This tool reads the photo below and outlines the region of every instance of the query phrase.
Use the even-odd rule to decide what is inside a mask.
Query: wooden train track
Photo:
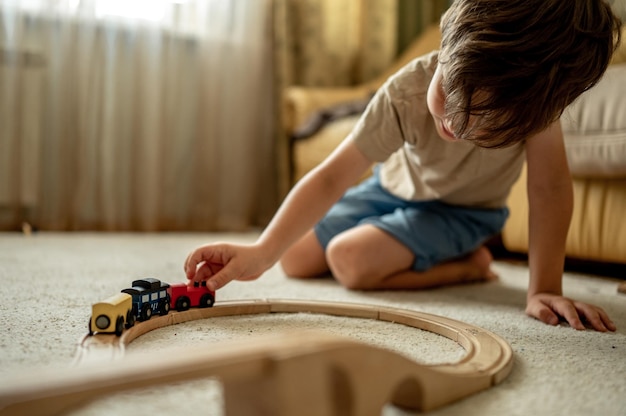
[[[500,337],[479,327],[436,315],[394,308],[345,303],[279,300],[221,301],[211,308],[175,312],[143,322],[124,332],[121,337],[106,335],[87,336],[79,342],[75,366],[62,373],[38,373],[16,377],[9,386],[0,390],[0,414],[15,415],[20,414],[55,415],[88,401],[119,391],[216,376],[223,383],[226,414],[312,415],[379,415],[384,405],[388,403],[415,410],[428,411],[491,387],[506,378],[512,367],[512,351],[508,343]],[[396,353],[346,338],[317,331],[280,334],[213,345],[209,348],[186,350],[180,354],[168,354],[167,361],[159,354],[146,354],[129,360],[123,356],[124,347],[141,335],[154,329],[193,320],[225,316],[304,312],[370,319],[402,324],[436,333],[459,343],[466,351],[466,355],[456,363],[437,365],[422,365]]]

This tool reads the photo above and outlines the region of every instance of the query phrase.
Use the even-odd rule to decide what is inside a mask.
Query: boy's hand
[[[184,268],[187,278],[194,281],[207,281],[207,287],[212,290],[217,290],[224,286],[232,280],[253,280],[259,277],[268,267],[261,259],[253,246],[236,245],[226,244],[209,244],[198,248],[191,252],[185,261]]]
[[[539,293],[528,297],[527,301],[526,314],[550,325],[557,325],[562,318],[567,321],[571,327],[583,331],[585,327],[582,320],[586,321],[596,330],[602,332],[611,331],[615,331],[616,327],[602,308],[592,305],[570,299],[563,296],[546,293]]]

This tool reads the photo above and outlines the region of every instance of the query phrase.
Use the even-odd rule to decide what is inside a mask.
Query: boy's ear
[[[612,58],[611,64],[626,63],[626,25],[622,28],[621,37],[622,38],[621,43],[616,50]]]

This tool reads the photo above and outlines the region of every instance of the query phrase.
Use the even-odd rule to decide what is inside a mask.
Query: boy
[[[416,59],[389,79],[378,91],[354,129],[341,145],[322,163],[295,186],[255,245],[212,244],[197,248],[188,257],[184,267],[189,280],[207,280],[210,288],[218,289],[230,281],[256,279],[279,259],[286,275],[307,279],[329,273],[349,289],[415,289],[494,278],[489,268],[493,257],[482,244],[501,229],[507,217],[506,198],[525,161],[528,169],[530,282],[525,313],[553,326],[563,319],[576,329],[584,329],[583,320],[600,332],[617,329],[602,308],[562,297],[562,280],[565,241],[572,210],[573,196],[559,119],[564,108],[601,78],[620,39],[620,23],[604,0],[456,0],[442,18],[441,50]],[[372,177],[347,191],[373,163],[378,163]]]

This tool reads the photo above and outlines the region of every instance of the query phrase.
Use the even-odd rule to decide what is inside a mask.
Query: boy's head
[[[619,43],[621,23],[604,0],[455,0],[441,20],[442,39],[440,57],[446,118],[457,138],[470,140],[483,147],[502,147],[519,142],[543,130],[559,118],[565,108],[582,93],[596,84],[606,70],[613,52]]]

